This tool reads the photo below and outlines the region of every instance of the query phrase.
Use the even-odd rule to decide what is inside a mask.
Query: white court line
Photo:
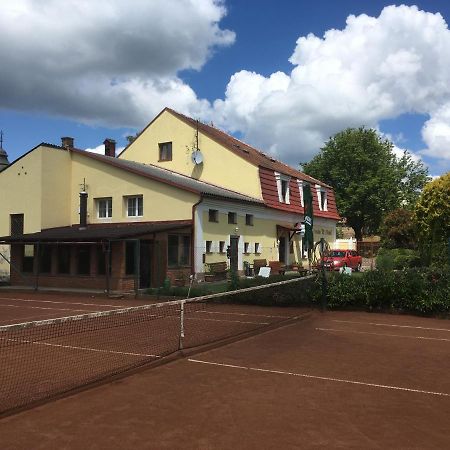
[[[253,324],[264,325],[268,325],[271,323],[269,322],[256,322],[246,321],[232,320],[220,319],[200,318],[189,317],[185,317],[185,320],[196,320],[205,321],[224,322],[238,323],[245,324]]]
[[[365,322],[355,321],[337,320],[333,319],[333,322],[346,323],[360,324],[369,325],[379,326],[394,327],[402,328],[421,329],[426,330],[441,331],[450,332],[450,329],[435,328],[405,325],[388,324],[384,323],[379,323]]]
[[[229,312],[209,311],[196,311],[199,313],[216,314],[229,315],[248,316],[255,317],[276,318],[284,318],[288,319],[292,316],[272,315],[255,314],[243,313]]]
[[[344,330],[328,328],[316,328],[316,330],[325,331],[342,332],[346,333],[363,334],[392,337],[406,338],[415,339],[427,340],[444,341],[450,341],[450,339],[442,338],[438,338],[419,336],[412,336],[402,335],[390,334],[380,333],[368,332],[348,330]]]
[[[449,393],[438,392],[415,389],[396,386],[362,382],[360,381],[327,377],[284,371],[241,366],[194,359],[188,359],[189,362],[232,368],[253,371],[283,375],[287,375],[312,379],[358,385],[394,390],[418,393],[439,396],[450,397]]]
[[[13,298],[8,298],[0,297],[0,300],[19,301],[26,302],[47,303],[58,304],[73,305],[92,306],[94,307],[101,306],[117,308],[121,308],[126,307],[122,305],[100,304],[92,303],[86,304],[88,303],[74,302],[62,302],[58,301],[40,300],[29,299]]]
[[[124,352],[108,350],[98,349],[86,347],[72,346],[59,344],[55,344],[37,341],[22,340],[16,339],[5,339],[8,341],[38,345],[42,345],[46,346],[71,349],[79,350],[83,350],[95,352],[117,354],[121,355],[134,356],[139,356],[160,358],[160,355],[146,354]],[[1,340],[6,338],[0,338]]]
[[[0,304],[0,308],[3,307],[9,307],[27,309],[35,309],[64,311],[68,311],[87,312],[93,313],[97,311],[83,309],[79,309],[59,308],[46,307],[30,306],[17,305],[7,304]]]

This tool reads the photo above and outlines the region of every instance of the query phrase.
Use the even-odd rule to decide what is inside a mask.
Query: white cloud
[[[0,2],[0,59],[2,63],[0,74],[0,107],[21,110],[35,110],[76,119],[86,123],[90,122],[133,127],[142,126],[167,104],[181,111],[199,114],[208,104],[197,99],[196,93],[177,76],[178,72],[185,69],[200,70],[216,48],[232,44],[235,37],[232,31],[220,29],[219,22],[226,13],[222,0],[135,0],[131,3],[120,0],[16,0]]]
[[[330,136],[347,127],[367,126],[376,128],[381,120],[394,118],[407,113],[429,114],[430,119],[423,131],[424,139],[429,148],[425,155],[442,157],[443,147],[450,151],[450,34],[442,15],[423,12],[415,6],[387,6],[376,19],[366,15],[348,16],[345,29],[327,31],[322,39],[312,34],[299,38],[290,60],[294,67],[290,74],[277,72],[268,77],[245,71],[238,72],[231,77],[224,99],[214,102],[214,120],[219,126],[243,132],[243,138],[264,149],[269,150],[293,165],[310,159]]]
[[[444,160],[450,160],[450,103],[447,103],[437,110],[425,124],[422,130],[422,137],[428,148],[420,152],[422,155]]]

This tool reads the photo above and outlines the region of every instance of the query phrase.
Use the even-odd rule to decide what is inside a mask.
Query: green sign
[[[313,228],[313,198],[311,190],[310,184],[304,182],[303,189],[304,211],[305,236],[304,237],[305,249],[310,250],[314,247]]]

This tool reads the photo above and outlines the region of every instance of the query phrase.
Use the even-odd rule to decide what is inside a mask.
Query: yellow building
[[[302,258],[301,236],[297,233],[303,217],[302,185],[309,182],[314,195],[314,214],[315,238],[325,237],[331,244],[335,239],[335,223],[339,219],[332,188],[282,163],[211,126],[198,122],[166,107],[119,156],[115,158],[115,142],[105,139],[105,155],[99,155],[76,149],[72,138],[63,138],[61,146],[41,144],[18,159],[0,173],[0,191],[4,193],[0,211],[0,242],[11,244],[11,281],[15,284],[37,283],[42,286],[78,287],[113,290],[135,289],[161,285],[166,277],[183,284],[191,274],[202,280],[211,263],[217,262],[216,269],[232,266],[242,273],[246,263],[253,264],[254,260],[280,261],[286,266]],[[227,257],[228,246],[231,250],[230,261]]]

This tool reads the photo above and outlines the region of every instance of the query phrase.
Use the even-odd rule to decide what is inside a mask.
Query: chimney
[[[116,153],[116,141],[112,139],[107,138],[104,142],[105,150],[105,156],[114,157],[116,156],[115,151]]]
[[[87,205],[88,193],[83,190],[80,194],[80,224],[79,229],[86,229],[87,227]]]
[[[73,149],[74,147],[74,138],[70,137],[62,137],[61,140],[61,146],[64,148],[69,149]]]

